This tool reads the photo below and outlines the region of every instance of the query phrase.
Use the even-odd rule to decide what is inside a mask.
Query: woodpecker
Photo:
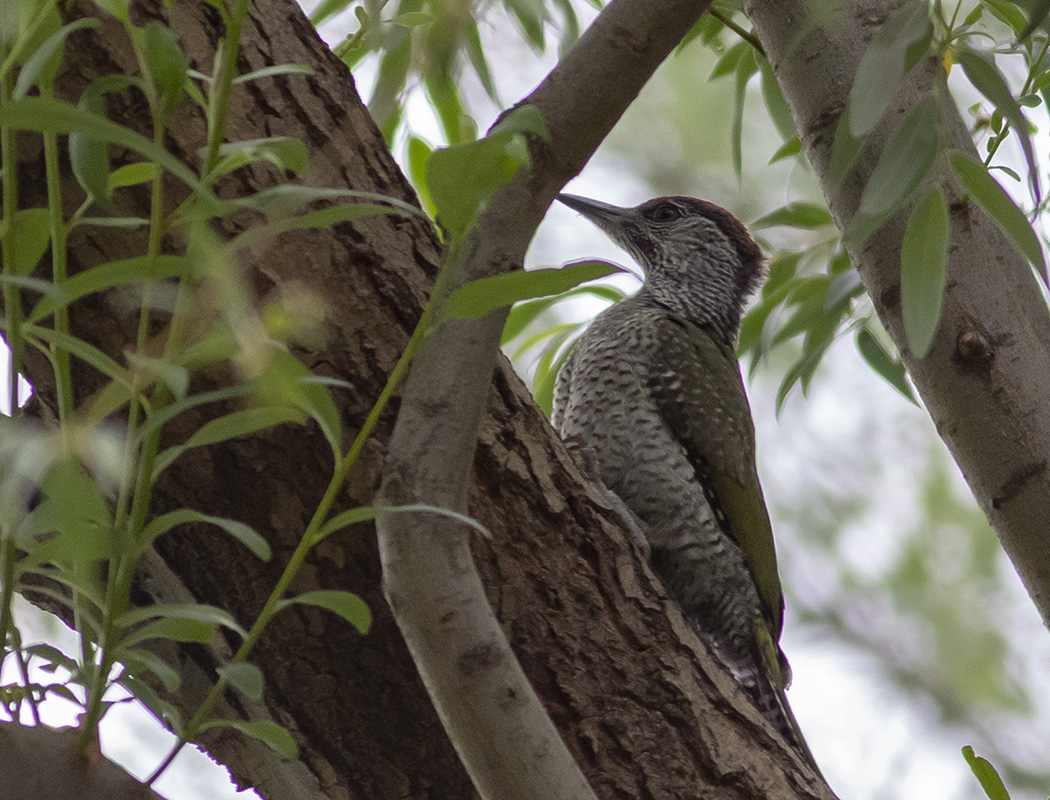
[[[692,624],[774,727],[816,768],[814,761],[785,698],[790,672],[780,645],[784,605],[770,523],[756,469],[754,427],[735,352],[742,314],[749,296],[759,287],[764,275],[762,253],[742,223],[726,210],[703,200],[685,197],[659,197],[632,208],[622,208],[564,193],[557,199],[598,226],[639,263],[645,276],[641,290],[600,314],[580,338],[558,377],[551,420],[561,436],[582,446],[585,462],[641,523],[653,567]]]

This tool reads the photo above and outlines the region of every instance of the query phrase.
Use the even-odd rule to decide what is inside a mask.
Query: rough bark
[[[948,194],[951,222],[947,283],[938,330],[927,356],[918,359],[909,351],[903,329],[900,302],[900,248],[908,212],[898,213],[862,247],[853,246],[849,252],[883,323],[896,344],[919,394],[1043,617],[1050,625],[1050,551],[1046,522],[1050,517],[1050,415],[1047,411],[1046,388],[1050,379],[1050,314],[1032,269],[1015,251],[992,220],[955,188]],[[914,70],[869,141],[849,177],[837,184],[830,178],[831,150],[836,126],[846,104],[860,58],[875,29],[899,3],[892,0],[852,0],[818,22],[809,0],[754,0],[746,6],[794,116],[807,155],[821,181],[832,212],[841,228],[853,218],[864,186],[880,156],[887,135],[896,128],[933,81],[944,81],[939,59],[927,59]],[[941,108],[949,148],[978,159],[973,141],[954,103]]]
[[[621,530],[599,491],[587,484],[505,360],[500,360],[490,386],[468,493],[468,509],[493,535],[492,542],[473,541],[474,557],[496,614],[530,680],[590,783],[601,797],[692,797],[759,798],[830,797],[829,791],[808,774],[697,640]],[[301,747],[301,761],[288,765],[233,732],[205,737],[204,745],[244,783],[268,798],[448,798],[473,796],[473,789],[441,727],[380,591],[380,567],[373,530],[360,526],[323,542],[311,555],[293,591],[335,587],[360,593],[376,615],[372,632],[361,637],[333,615],[300,607],[280,614],[252,657],[267,677],[264,702],[251,705],[230,693],[227,712],[251,718],[270,716],[292,730]],[[246,521],[274,546],[274,562],[261,564],[227,538],[206,529],[182,529],[158,540],[160,559],[142,578],[139,601],[192,598],[229,609],[244,625],[251,622],[304,528],[332,470],[330,450],[316,427],[287,427],[186,453],[166,472],[154,495],[155,513],[185,506]],[[285,234],[243,266],[260,298],[293,282],[323,296],[327,341],[323,349],[296,351],[314,372],[350,381],[353,389],[333,392],[350,441],[390,372],[419,315],[441,254],[433,230],[414,218],[379,217],[327,229]],[[312,76],[284,76],[248,85],[236,91],[227,134],[232,140],[282,135],[301,137],[311,149],[310,184],[387,193],[414,203],[414,197],[355,92],[351,77],[317,38],[293,0],[265,0],[254,5],[245,32],[240,68],[244,72],[279,63],[304,63],[316,70]],[[72,100],[95,75],[135,69],[120,26],[108,19],[99,30],[74,33],[59,87]],[[134,337],[134,315],[120,297],[96,294],[77,303],[71,314],[75,332],[117,357]],[[219,34],[217,17],[205,3],[183,2],[175,7],[174,28],[197,70],[209,71]],[[142,243],[110,229],[80,229],[70,242],[72,271],[142,251]],[[372,501],[396,400],[350,479],[343,507]],[[176,703],[192,708],[223,653],[193,646],[173,652],[188,682]],[[37,137],[21,135],[23,205],[43,206],[44,185]],[[187,104],[170,130],[169,145],[193,164],[203,139],[203,121]],[[142,130],[147,124],[143,99],[133,92],[110,99],[109,117]],[[263,167],[240,170],[219,191],[247,192],[269,184],[275,176]],[[27,372],[45,406],[54,398],[48,364],[28,361]],[[167,435],[181,441],[205,419],[203,412],[182,417]],[[74,373],[81,399],[99,386],[99,379],[85,366]],[[133,9],[140,20],[162,16],[161,2],[141,2]],[[140,213],[146,197],[132,195],[123,211]],[[71,179],[65,188],[71,211],[80,200]],[[247,221],[229,221],[227,234]]]

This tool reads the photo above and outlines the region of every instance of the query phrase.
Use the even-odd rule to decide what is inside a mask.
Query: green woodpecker
[[[783,601],[771,528],[756,469],[753,423],[735,352],[741,317],[747,300],[763,279],[762,253],[742,223],[725,210],[706,201],[684,197],[656,198],[633,208],[621,208],[568,194],[557,199],[589,219],[636,259],[646,275],[640,291],[599,315],[580,339],[557,379],[552,421],[562,437],[582,444],[585,462],[640,521],[649,546],[653,566],[700,635],[748,693],[762,714],[809,760],[814,762],[785,699],[790,670],[779,645],[783,619]]]

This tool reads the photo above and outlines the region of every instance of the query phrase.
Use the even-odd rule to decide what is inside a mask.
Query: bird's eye
[[[658,223],[668,223],[680,218],[682,214],[681,210],[675,205],[670,203],[664,203],[654,207],[647,215],[651,221]]]

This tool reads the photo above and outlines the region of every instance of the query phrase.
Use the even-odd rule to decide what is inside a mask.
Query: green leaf
[[[968,194],[996,223],[1006,234],[1016,249],[1036,267],[1044,282],[1048,283],[1047,268],[1040,242],[1028,219],[996,180],[991,176],[983,165],[972,161],[963,155],[953,155],[950,161],[957,177]]]
[[[325,21],[336,14],[341,12],[351,5],[352,0],[322,0],[309,16],[310,21],[315,27],[319,26]]]
[[[8,4],[12,12],[3,18],[2,37],[4,43],[5,57],[3,65],[3,75],[17,71],[11,68],[17,63],[23,63],[53,34],[61,28],[62,18],[54,3],[36,2],[23,2],[16,5]]]
[[[409,135],[407,143],[407,171],[411,181],[418,194],[422,206],[433,216],[435,212],[434,206],[426,187],[425,176],[426,165],[434,149],[423,139],[414,135]]]
[[[851,235],[862,241],[881,226],[887,217],[900,207],[928,174],[933,164],[938,148],[939,111],[935,98],[929,94],[914,107],[903,123],[887,142],[863,192],[857,216],[849,225]]]
[[[285,64],[269,66],[238,76],[232,82],[234,85],[241,84],[265,78],[288,74],[314,75],[315,71],[311,67],[301,64],[290,63]]]
[[[833,219],[827,208],[819,204],[799,202],[792,202],[754,221],[749,227],[754,230],[777,226],[786,226],[804,229],[814,229],[833,224]]]
[[[855,138],[863,137],[872,130],[884,114],[889,104],[900,89],[905,75],[928,49],[933,33],[928,4],[924,3],[906,3],[888,17],[872,38],[860,61],[848,103],[849,132]]]
[[[93,367],[105,375],[127,387],[131,387],[133,383],[130,373],[118,364],[111,358],[93,346],[82,340],[66,333],[32,324],[27,324],[24,329],[25,336],[37,339],[64,349]]]
[[[429,219],[419,208],[392,196],[371,192],[295,185],[286,183],[270,187],[234,201],[235,208],[244,208],[279,217],[289,216],[300,211],[310,204],[321,201],[333,203],[353,202],[347,205],[360,205],[369,204],[378,205],[389,213],[399,212],[403,215],[425,219]],[[336,217],[330,224],[348,220]],[[305,227],[318,227],[326,223],[322,221],[314,225]]]
[[[955,51],[955,58],[961,65],[967,77],[975,87],[994,104],[996,108],[1010,124],[1020,141],[1025,157],[1033,187],[1038,195],[1038,172],[1028,123],[1022,112],[1007,83],[993,60],[983,53],[968,48],[960,47]]]
[[[53,683],[42,687],[45,694],[56,695],[68,701],[76,706],[83,707],[83,703],[70,689],[67,685]]]
[[[1024,13],[1018,8],[1019,4],[1008,0],[982,0],[982,4],[999,20],[1012,29],[1020,40],[1020,34],[1027,25],[1028,20]]]
[[[34,208],[15,211],[13,222],[6,234],[10,239],[13,247],[11,271],[14,275],[23,276],[29,275],[34,269],[47,250],[50,242],[50,219],[48,209],[44,208]]]
[[[108,528],[112,523],[109,509],[96,482],[87,472],[82,464],[76,459],[66,459],[56,463],[45,476],[40,487],[44,498],[37,511],[47,508],[51,530],[76,536],[86,528]]]
[[[798,133],[788,105],[785,99],[768,60],[761,56],[757,56],[756,61],[761,73],[761,88],[767,110],[781,137],[788,143],[798,140]]]
[[[353,383],[342,379],[320,375],[310,374],[301,378],[302,384],[315,384],[323,386],[352,390],[355,388]]]
[[[842,114],[836,126],[832,147],[831,160],[829,172],[829,178],[834,186],[841,187],[844,180],[856,163],[863,146],[863,137],[859,138],[853,136],[849,131],[848,114]]]
[[[183,732],[182,719],[180,713],[174,706],[166,701],[161,700],[154,690],[144,681],[139,679],[126,670],[116,681],[130,692],[160,720],[164,722],[177,736]]]
[[[100,587],[91,576],[87,576],[82,580],[67,569],[56,569],[46,565],[38,566],[32,563],[38,561],[35,551],[31,557],[19,561],[18,568],[19,572],[43,577],[48,583],[52,581],[79,594],[80,598],[90,603],[92,607],[86,615],[85,621],[90,629],[89,633],[98,633],[101,629],[101,616],[94,614],[95,609],[101,612],[108,607],[106,598],[99,591]],[[59,604],[68,606],[72,611],[71,592],[52,588],[48,585],[34,585],[33,593],[42,593],[54,600]],[[83,569],[84,574],[92,571]],[[27,550],[20,542],[19,546]]]
[[[410,30],[400,27],[393,27],[385,43],[385,50],[380,60],[372,95],[368,103],[368,110],[375,120],[387,142],[392,143],[403,113],[402,95],[406,88],[408,74],[412,63],[412,38]],[[361,48],[360,53],[367,52],[365,48]]]
[[[435,60],[423,70],[423,84],[430,99],[432,108],[436,112],[443,132],[447,141],[454,146],[465,145],[473,142],[477,136],[477,127],[475,122],[465,111],[459,89],[459,81],[450,74],[450,63]]]
[[[462,523],[481,533],[486,539],[491,539],[491,533],[483,526],[471,517],[455,511],[426,504],[409,504],[389,507],[366,506],[351,509],[341,513],[328,520],[321,529],[317,536],[318,541],[337,531],[354,524],[373,520],[379,513],[427,513],[447,517]]]
[[[159,111],[166,116],[174,110],[182,96],[189,66],[188,60],[181,48],[173,31],[156,19],[147,23],[142,31],[142,42],[145,65],[150,79],[160,103]]]
[[[276,608],[279,611],[296,604],[309,605],[319,607],[335,613],[356,627],[361,634],[366,634],[370,628],[372,619],[369,608],[361,598],[354,594],[346,591],[326,590],[315,590],[279,601]]]
[[[133,351],[126,351],[125,355],[133,369],[140,375],[146,376],[151,381],[160,380],[171,389],[175,399],[183,399],[189,391],[190,373],[186,367],[172,363],[161,358],[152,358]]]
[[[785,402],[795,384],[800,384],[804,395],[807,391],[810,381],[823,356],[831,342],[831,338],[827,337],[816,346],[810,347],[804,347],[803,354],[788,370],[778,389],[775,401],[775,413],[778,417]]]
[[[519,358],[526,352],[545,340],[557,337],[567,330],[570,334],[582,327],[582,323],[571,322],[569,323],[561,323],[539,331],[527,339],[521,344],[513,355],[513,359]]]
[[[108,184],[109,166],[108,145],[104,139],[96,138],[78,128],[70,132],[68,147],[72,170],[78,182],[93,202],[106,211],[112,211]],[[82,95],[79,105],[79,110],[99,120],[104,120],[105,108],[101,93],[89,86]]]
[[[298,174],[304,172],[308,166],[308,151],[306,146],[299,138],[285,137],[271,137],[262,139],[246,140],[222,144],[219,149],[220,160],[208,177],[213,177],[226,174],[253,162],[266,161],[283,170],[287,170]]]
[[[507,4],[529,43],[541,54],[545,49],[545,41],[543,25],[547,18],[546,10],[543,2],[536,0],[507,0]]]
[[[426,186],[437,211],[438,221],[454,240],[462,238],[487,207],[493,195],[514,177],[518,170],[531,162],[522,134],[511,131],[503,131],[471,143],[437,150],[430,156],[425,169]]]
[[[946,282],[946,273],[950,223],[947,203],[943,193],[938,187],[930,190],[914,209],[907,224],[901,248],[901,283],[903,324],[909,346],[915,358],[923,358],[929,351],[940,316]]]
[[[526,104],[517,107],[498,121],[490,130],[490,135],[494,134],[515,133],[531,134],[544,139],[549,139],[549,133],[546,122],[539,108],[531,104]]]
[[[63,46],[68,35],[76,30],[99,27],[99,20],[92,18],[81,18],[64,26],[47,38],[26,61],[18,75],[11,98],[17,100],[23,98],[32,86],[50,87],[61,64]]]
[[[508,306],[520,300],[560,294],[571,289],[584,282],[599,279],[622,270],[609,262],[589,260],[569,264],[557,269],[519,270],[473,281],[459,288],[449,296],[446,306],[446,314],[451,318],[477,319],[496,309]]]
[[[856,269],[851,268],[834,276],[825,300],[825,306],[828,310],[843,300],[862,294],[864,290],[864,286]]]
[[[573,332],[567,330],[565,334],[553,338],[537,369],[533,389],[534,398],[541,409],[549,419],[552,413],[554,391],[558,374],[576,346],[578,339],[571,341],[568,347],[561,347]]]
[[[6,103],[0,109],[0,125],[20,130],[74,134],[103,142],[110,142],[139,153],[154,161],[199,193],[212,205],[217,202],[213,195],[201,186],[199,180],[188,168],[160,146],[129,129],[116,124],[101,116],[78,108],[58,99],[39,97],[27,97]]]
[[[487,95],[497,107],[505,107],[500,99],[498,91],[489,66],[484,47],[476,20],[471,19],[469,22],[465,22],[464,40],[463,45],[472,66]],[[433,22],[434,18],[429,15],[418,12],[413,12],[422,17],[427,17],[429,22]]]
[[[906,379],[906,371],[903,363],[891,356],[876,336],[871,333],[866,326],[859,328],[856,337],[856,345],[859,352],[865,361],[871,368],[904,397],[914,404],[918,404]]]
[[[119,651],[128,650],[145,641],[156,639],[164,639],[181,642],[188,642],[202,644],[210,644],[216,626],[199,620],[176,617],[164,617],[148,624],[130,634],[120,643]]]
[[[708,14],[704,14],[700,18],[685,35],[676,47],[674,52],[675,56],[684,51],[689,44],[698,39],[702,44],[709,46],[718,40],[721,33],[726,28],[720,21]],[[591,0],[591,5],[595,5],[600,10],[602,6],[602,0]]]
[[[563,14],[563,22],[561,28],[561,37],[559,43],[559,57],[563,57],[576,42],[580,36],[579,19],[574,6],[572,0],[554,0],[555,4]]]
[[[244,409],[207,422],[192,435],[186,443],[167,448],[156,458],[153,474],[154,479],[180,455],[189,448],[213,444],[289,422],[300,424],[304,421],[304,415],[300,410],[282,406],[269,406]]]
[[[1014,170],[1004,165],[992,165],[988,167],[990,172],[993,170],[1001,171],[1009,176],[1014,180],[1020,183],[1022,179],[1020,175]]]
[[[217,671],[228,683],[251,700],[261,700],[264,682],[262,673],[259,668],[252,664],[240,662],[219,667]]]
[[[390,23],[410,28],[433,23],[436,20],[434,16],[425,12],[415,11],[399,14],[392,18]]]
[[[773,344],[778,344],[801,333],[807,332],[826,316],[827,294],[832,281],[827,275],[811,276],[794,280],[789,295],[789,304],[794,310],[789,320],[781,326],[773,340]]]
[[[155,653],[144,649],[135,649],[121,652],[121,660],[136,677],[145,671],[152,672],[162,683],[167,691],[172,692],[176,691],[181,683],[181,675]]]
[[[292,736],[285,728],[270,720],[244,721],[217,719],[209,722],[202,726],[202,730],[215,727],[229,727],[265,743],[283,759],[291,761],[298,758],[298,748]]]
[[[732,160],[735,173],[739,181],[742,175],[742,139],[743,117],[747,86],[751,79],[758,69],[753,49],[748,44],[745,54],[741,57],[736,66],[734,86],[734,109],[732,123],[731,138]]]
[[[304,412],[317,422],[338,460],[341,454],[341,422],[339,413],[326,386],[313,380],[314,376],[294,355],[284,349],[274,349],[266,369],[255,381],[256,393],[265,406],[286,404]]]
[[[501,344],[505,345],[522,333],[527,326],[541,314],[555,304],[563,300],[587,294],[605,300],[611,304],[621,301],[625,295],[624,291],[610,286],[597,285],[593,286],[581,286],[558,295],[520,302],[511,309],[504,328]]]
[[[801,143],[799,137],[795,136],[784,143],[774,154],[770,159],[769,164],[776,163],[787,158],[799,155],[802,150]]]
[[[60,291],[51,281],[16,275],[9,273],[0,272],[0,284],[9,284],[33,291],[45,295],[43,296],[60,297],[61,295]]]
[[[75,672],[78,667],[77,661],[51,645],[43,643],[26,646],[22,651],[43,660],[46,665],[41,668],[53,673],[57,668],[62,668],[71,673]]]
[[[1010,800],[1010,796],[1000,776],[991,763],[982,757],[976,756],[972,747],[968,745],[962,748],[962,754],[972,772],[979,782],[989,800]]]
[[[225,246],[232,252],[262,244],[288,231],[322,227],[330,227],[342,222],[349,222],[373,216],[385,214],[404,214],[403,210],[394,206],[387,206],[368,203],[348,203],[305,213],[292,218],[270,221],[265,225],[252,228],[230,240]],[[414,209],[412,213],[419,215],[418,209]]]
[[[180,276],[187,271],[188,262],[185,256],[158,255],[153,262],[153,274],[149,272],[150,260],[144,256],[105,263],[79,273],[61,283],[59,287],[63,304],[69,304],[80,298],[92,293],[150,278],[161,280]],[[33,308],[27,318],[27,322],[37,322],[53,313],[58,303],[54,297],[48,296],[40,300]]]
[[[135,217],[100,217],[82,216],[75,221],[76,227],[104,227],[130,229],[149,226],[150,222],[148,219]]]
[[[159,410],[151,410],[146,419],[137,429],[134,434],[134,441],[139,444],[154,431],[160,428],[176,416],[191,408],[206,404],[243,397],[251,393],[252,387],[246,384],[236,384],[225,388],[188,396],[163,407]],[[109,414],[121,406],[118,405],[109,409]]]
[[[115,17],[124,24],[129,24],[129,12],[130,0],[96,0],[96,4],[102,9]]]
[[[195,510],[184,508],[163,514],[155,518],[144,528],[141,539],[143,548],[150,547],[157,537],[179,525],[191,523],[205,523],[217,526],[244,545],[261,560],[268,561],[272,555],[272,551],[267,541],[246,524],[226,518],[204,514]]]
[[[965,18],[962,27],[965,29],[972,27],[983,17],[984,10],[984,6],[977,4]]]
[[[751,45],[743,41],[739,41],[726,49],[725,53],[720,57],[708,78],[712,80],[735,73],[740,60],[751,50]]]
[[[160,619],[186,620],[203,623],[212,628],[219,626],[226,627],[245,637],[246,632],[228,612],[214,606],[191,603],[180,603],[176,604],[154,604],[133,609],[122,614],[114,621],[119,628],[126,628],[149,620]]]

